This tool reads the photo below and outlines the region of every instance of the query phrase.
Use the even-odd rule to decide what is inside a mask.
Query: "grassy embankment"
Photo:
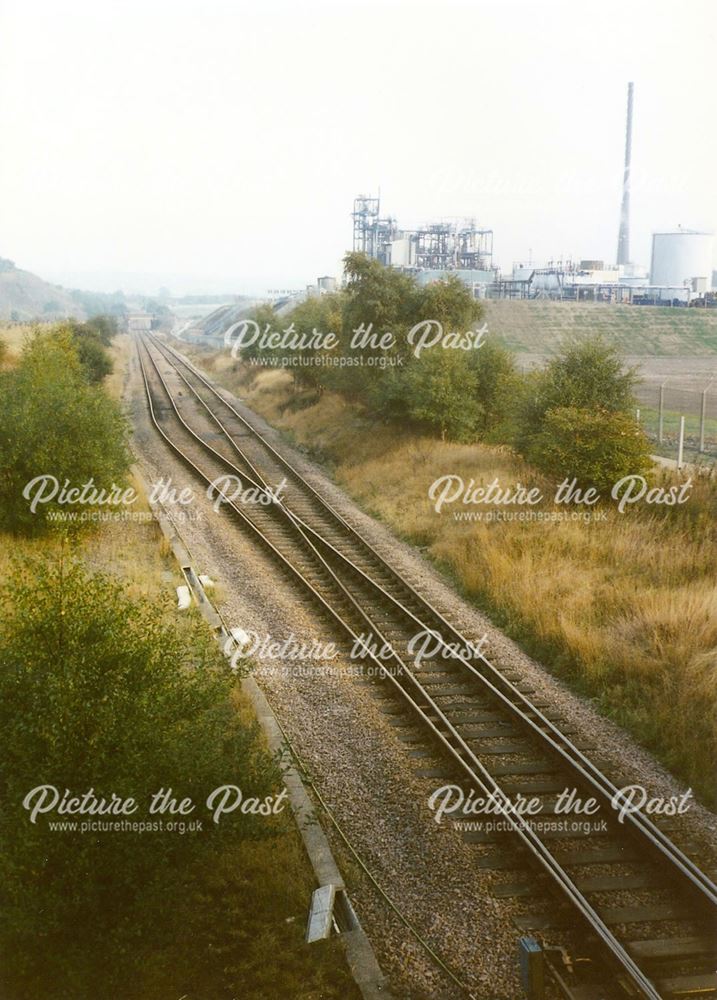
[[[571,303],[499,300],[484,302],[486,323],[490,332],[500,337],[511,350],[518,352],[553,354],[567,336],[601,335],[625,354],[661,357],[715,354],[717,350],[717,310],[710,310],[583,303]]]
[[[194,887],[178,911],[166,913],[166,924],[156,927],[156,935],[146,939],[136,961],[141,985],[132,1000],[158,1000],[173,996],[222,997],[239,996],[248,999],[358,997],[358,991],[348,971],[339,938],[306,946],[303,939],[309,899],[316,885],[297,830],[288,810],[276,818],[276,836],[266,841],[246,842],[225,851],[220,868],[199,863],[194,871],[181,874]],[[176,596],[174,588],[184,581],[155,521],[106,522],[88,528],[72,541],[48,535],[34,540],[0,534],[0,574],[6,580],[16,559],[23,563],[31,557],[51,558],[61,550],[73,552],[93,569],[121,577],[133,598],[146,597],[165,605],[169,616],[175,614]],[[118,399],[121,395],[125,369],[132,347],[129,337],[116,337],[111,351],[116,368],[105,384],[108,391]],[[11,364],[21,351],[25,331],[16,326],[0,332],[12,352],[5,362]],[[246,721],[254,717],[249,704],[237,687],[234,698],[237,710]],[[132,509],[150,510],[138,481],[132,482],[142,498]]]
[[[468,523],[455,520],[450,508],[437,515],[427,497],[429,485],[447,473],[489,484],[496,476],[505,487],[536,475],[507,449],[446,443],[399,428],[377,427],[365,413],[329,392],[317,402],[292,392],[290,375],[281,371],[242,370],[230,357],[189,349],[205,368],[302,447],[329,464],[337,482],[363,506],[411,542],[424,548],[429,556],[454,579],[463,593],[490,612],[497,623],[555,672],[596,700],[601,710],[625,726],[709,803],[714,804],[717,638],[717,550],[714,533],[715,494],[711,486],[702,485],[676,517],[629,509],[623,516],[611,509],[609,523]]]

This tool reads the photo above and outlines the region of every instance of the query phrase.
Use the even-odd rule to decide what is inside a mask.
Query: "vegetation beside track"
[[[0,532],[0,571],[6,586],[0,611],[0,648],[5,762],[0,777],[5,807],[1,827],[4,897],[0,942],[4,956],[0,993],[9,1000],[89,1000],[100,994],[152,1000],[173,996],[245,997],[249,1000],[358,996],[338,938],[310,946],[302,940],[314,880],[288,808],[274,818],[231,829],[218,838],[155,832],[80,833],[39,830],[30,823],[21,797],[45,782],[83,793],[92,785],[99,794],[142,795],[152,780],[196,799],[227,782],[275,793],[279,788],[277,770],[258,732],[251,708],[216,652],[200,617],[176,612],[175,587],[183,581],[156,523],[147,516],[135,520],[44,524],[39,532]],[[92,352],[96,387],[88,370],[80,391],[101,393],[111,411],[121,393],[132,341],[119,335],[105,348],[115,370],[108,376],[100,353]],[[43,355],[60,350],[78,379],[79,354],[66,326],[42,328]],[[8,374],[21,367],[23,344],[33,332],[15,327],[0,366]],[[141,484],[121,467],[117,473],[139,493],[132,512],[150,515]],[[62,407],[52,375],[60,366],[36,367]],[[93,441],[78,437],[71,444],[92,455]],[[123,423],[116,421],[116,448],[125,448]],[[42,470],[52,473],[53,448],[46,450]],[[48,431],[61,415],[48,413]],[[15,383],[9,378],[1,387],[6,394]],[[91,463],[82,472],[98,474]]]

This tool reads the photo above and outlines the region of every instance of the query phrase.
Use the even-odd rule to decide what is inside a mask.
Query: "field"
[[[496,476],[503,485],[523,481],[535,474],[507,449],[446,443],[399,428],[379,427],[356,407],[327,392],[318,402],[299,398],[290,390],[290,378],[284,371],[243,372],[227,357],[191,351],[211,373],[300,445],[328,464],[337,482],[363,506],[407,540],[422,547],[468,597],[490,612],[495,622],[556,673],[597,702],[603,711],[628,729],[712,805],[716,801],[714,788],[717,638],[717,554],[713,521],[717,498],[714,484],[701,483],[676,518],[633,510],[621,515],[611,509],[608,523],[479,523],[454,520],[450,510],[437,515],[427,497],[428,486],[438,477],[450,473],[488,484]]]

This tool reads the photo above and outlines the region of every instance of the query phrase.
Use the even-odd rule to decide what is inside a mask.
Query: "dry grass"
[[[5,359],[5,365],[10,366],[14,364],[20,356],[25,339],[32,334],[33,330],[38,329],[37,325],[25,324],[0,325],[0,341],[4,342],[8,350]]]
[[[332,393],[302,408],[289,389],[289,375],[272,371],[258,376],[233,372],[228,388],[238,389],[245,400],[299,444],[328,459],[337,480],[363,506],[411,542],[426,548],[429,555],[511,635],[625,726],[710,803],[716,802],[714,775],[717,752],[717,552],[710,513],[715,504],[715,489],[707,484],[697,491],[695,502],[704,512],[697,518],[661,516],[634,509],[622,515],[611,509],[609,523],[495,523],[455,521],[449,508],[437,515],[426,493],[437,477],[450,473],[488,484],[496,476],[503,485],[536,481],[535,474],[507,449],[444,443],[378,424]]]
[[[120,400],[123,394],[129,361],[133,350],[132,336],[125,334],[119,334],[113,338],[109,351],[113,366],[113,370],[105,380],[104,385],[106,390],[113,398]]]

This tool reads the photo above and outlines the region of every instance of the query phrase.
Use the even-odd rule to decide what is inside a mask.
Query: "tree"
[[[344,330],[349,333],[360,326],[372,325],[376,333],[390,332],[398,333],[406,328],[415,311],[417,292],[415,281],[411,276],[394,268],[386,267],[362,253],[350,252],[344,258],[344,271],[346,279],[346,297],[344,305]]]
[[[521,396],[522,382],[515,368],[513,356],[490,335],[483,342],[480,348],[472,352],[472,367],[475,374],[477,386],[476,393],[480,409],[478,425],[482,437],[489,436],[504,439],[511,436],[511,423],[515,415],[517,402]]]
[[[629,414],[634,406],[634,388],[637,374],[633,368],[625,370],[618,350],[598,337],[566,345],[562,352],[550,361],[544,370],[527,377],[527,388],[518,421],[515,446],[524,455],[534,452],[534,440],[542,434],[547,416],[552,409],[566,408]]]
[[[346,283],[342,313],[342,332],[340,353],[348,360],[348,364],[330,371],[331,385],[347,396],[365,403],[373,413],[386,417],[405,416],[407,409],[403,392],[397,391],[401,374],[410,363],[410,349],[405,336],[415,320],[418,292],[415,279],[406,273],[383,265],[362,253],[353,252],[343,258]],[[374,346],[371,342],[351,344],[357,330],[364,331],[360,336],[380,338],[388,334],[393,334],[393,345],[384,349]]]
[[[324,338],[330,333],[334,333],[339,339],[341,332],[341,294],[336,293],[310,297],[295,307],[285,322],[280,323],[285,328],[293,324],[297,336],[311,337],[315,331]],[[287,366],[293,377],[295,385],[314,389],[319,394],[324,390],[330,380],[328,375],[329,369],[321,360],[339,353],[339,347],[332,350],[309,348],[298,350],[284,350],[280,352],[289,359],[304,360],[304,364],[291,364]]]
[[[477,397],[478,384],[477,377],[465,355],[452,350],[438,348],[422,354],[411,366],[405,379],[405,386],[409,393],[409,410],[410,416],[439,431],[442,439],[469,440],[475,436],[482,413]]]
[[[118,324],[115,316],[103,314],[91,316],[82,326],[86,330],[93,331],[99,336],[101,343],[105,346],[110,346],[113,339],[117,334],[118,330]]]
[[[86,371],[89,381],[93,383],[100,383],[113,369],[112,360],[107,350],[117,332],[117,322],[114,317],[99,315],[93,317],[83,324],[72,320],[57,329],[69,329],[73,337],[80,361]]]
[[[415,295],[414,316],[416,322],[425,319],[438,320],[443,326],[445,331],[454,331],[465,332],[477,325],[482,317],[482,307],[465,283],[456,275],[449,275],[420,288]]]
[[[202,620],[169,621],[161,604],[130,599],[118,583],[103,575],[90,575],[80,564],[65,558],[18,567],[11,587],[0,592],[0,663],[0,728],[4,745],[0,768],[0,788],[2,796],[0,881],[5,895],[0,918],[0,943],[3,951],[2,996],[70,998],[96,996],[100,975],[103,995],[134,996],[131,982],[133,951],[163,911],[172,908],[182,890],[182,872],[198,857],[220,851],[223,845],[268,836],[273,828],[267,817],[234,811],[214,824],[205,803],[212,790],[233,783],[247,796],[263,799],[277,789],[277,771],[258,741],[256,728],[244,725],[229,699],[234,682]],[[91,788],[96,799],[133,798],[140,808],[130,816],[40,814],[33,823],[22,801],[41,784],[82,797]],[[150,822],[202,819],[202,828],[194,832],[50,829],[50,820],[132,820]],[[148,812],[150,799],[163,788],[196,804],[194,812],[181,816]]]
[[[556,407],[547,412],[539,434],[534,437],[526,457],[537,467],[551,477],[574,479],[581,488],[594,487],[603,495],[608,493],[616,482],[626,475],[645,475],[651,468],[648,443],[643,432],[631,415],[602,409],[591,410],[574,407]]]
[[[72,330],[79,359],[86,372],[89,382],[95,384],[101,383],[107,375],[111,373],[113,369],[112,361],[103,344],[100,335],[91,330],[84,329],[78,330]]]
[[[110,489],[121,482],[129,467],[130,457],[127,442],[127,426],[119,405],[97,386],[90,385],[71,332],[67,329],[36,335],[24,348],[19,364],[13,370],[0,372],[0,528],[12,531],[38,532],[47,526],[49,512],[61,509],[57,500],[42,504],[34,514],[22,493],[27,483],[41,475],[53,476],[62,484],[66,478],[72,486],[79,487],[92,479],[98,489]],[[78,506],[69,504],[61,508],[67,511],[77,510]]]
[[[408,339],[409,330],[427,321],[441,324],[445,333],[466,333],[481,317],[481,307],[465,284],[455,275],[420,287],[412,275],[383,265],[361,253],[348,253],[344,259],[347,282],[343,310],[343,351],[355,362],[331,374],[332,385],[344,393],[365,403],[371,412],[387,418],[401,419],[416,409],[410,397],[414,385],[425,383],[431,366],[425,363],[412,379],[411,371],[418,360]],[[386,349],[370,346],[349,348],[350,338],[357,329],[371,332],[376,338],[388,333],[394,336],[395,344]],[[437,366],[433,377],[446,379],[448,371],[458,372],[459,363]],[[462,353],[437,345],[426,349],[427,353]],[[465,418],[471,405],[464,400]],[[455,426],[455,417],[448,421]]]

